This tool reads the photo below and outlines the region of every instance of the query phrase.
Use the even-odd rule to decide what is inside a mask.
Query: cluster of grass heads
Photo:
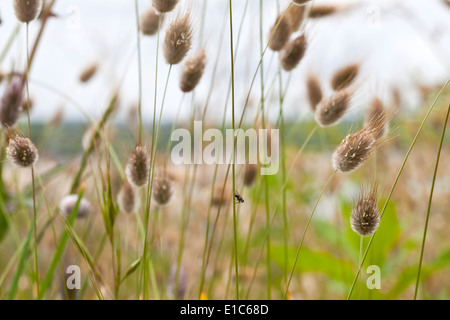
[[[25,81],[28,138],[33,141],[41,157],[32,168],[31,179],[6,161],[16,125],[3,124],[0,174],[0,297],[4,299],[218,299],[346,299],[449,298],[450,291],[440,279],[449,280],[444,271],[450,267],[450,252],[439,236],[445,237],[445,231],[438,229],[431,240],[434,246],[426,245],[427,233],[433,218],[433,202],[437,201],[436,214],[446,227],[449,222],[445,214],[448,191],[435,194],[440,159],[447,156],[445,130],[448,120],[448,82],[425,103],[428,109],[419,122],[395,118],[392,111],[367,118],[361,130],[353,133],[356,121],[343,119],[360,84],[358,64],[350,65],[338,70],[330,81],[334,92],[323,97],[321,89],[304,83],[316,121],[291,121],[284,112],[286,96],[294,89],[291,72],[309,51],[305,29],[311,20],[325,18],[340,11],[341,7],[316,5],[306,1],[294,1],[276,13],[270,26],[264,20],[263,1],[259,0],[259,61],[255,61],[244,105],[237,107],[235,78],[241,74],[235,68],[244,24],[250,0],[245,0],[243,16],[235,18],[232,0],[227,0],[227,11],[218,37],[227,38],[230,73],[219,130],[243,128],[280,129],[279,173],[272,175],[259,175],[259,169],[231,164],[172,166],[170,162],[171,132],[181,124],[193,132],[195,118],[206,123],[220,57],[205,57],[203,38],[207,0],[203,1],[198,33],[192,32],[192,14],[182,1],[152,0],[153,7],[144,14],[135,0],[138,69],[136,75],[139,87],[137,115],[131,124],[113,122],[122,85],[113,88],[107,105],[99,120],[88,117],[89,125],[52,121],[48,124],[33,124],[30,114],[29,72],[44,29],[52,18],[53,0],[43,10],[38,21],[26,18],[26,65],[23,72],[10,71],[8,79],[19,78]],[[373,184],[375,179],[381,192],[376,202],[384,204],[376,214],[380,221],[368,238],[356,233],[350,222],[360,184]],[[143,121],[142,108],[143,73],[141,41],[142,36],[156,36],[155,84],[151,126]],[[187,122],[162,123],[166,96],[173,90],[181,90],[184,99],[191,98],[191,113]],[[208,95],[201,108],[196,107],[195,89],[207,64],[212,73]],[[69,290],[66,285],[68,265],[79,265],[82,272],[82,288]],[[382,272],[381,290],[366,287],[367,267],[377,265]],[[36,87],[54,93],[81,110],[77,99],[52,86],[35,81]],[[157,86],[162,53],[169,66],[163,89]],[[245,112],[256,89],[259,96],[255,118],[248,119]],[[40,30],[29,51],[28,23],[41,23]],[[182,74],[180,89],[171,85],[171,72],[179,63]],[[19,36],[18,25],[0,56],[0,63]],[[388,119],[395,137],[382,139]],[[79,81],[87,82],[97,70],[90,67]],[[278,63],[274,79],[266,78],[266,70]],[[196,54],[188,56],[194,40],[199,43]],[[242,203],[234,201],[237,189],[246,201]],[[360,159],[353,159],[360,144],[364,146]],[[16,11],[23,10],[24,1],[16,0]],[[415,159],[414,152],[433,156]],[[450,172],[446,160],[441,172]],[[417,187],[422,181],[431,181],[429,185]],[[4,112],[7,100],[3,99],[1,107]],[[275,120],[268,117],[277,110]]]

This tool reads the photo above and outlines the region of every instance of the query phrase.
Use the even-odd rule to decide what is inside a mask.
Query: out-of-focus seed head
[[[311,1],[312,0],[292,0],[292,3],[296,5],[303,5]]]
[[[125,171],[129,182],[137,188],[144,186],[148,181],[149,170],[150,168],[149,157],[147,149],[141,145],[137,145],[134,149],[128,160],[127,166]]]
[[[189,51],[191,47],[192,43],[192,29],[190,15],[188,12],[184,16],[180,16],[175,19],[170,25],[166,32],[163,48],[164,56],[168,64],[174,65],[180,63],[185,57]]]
[[[42,0],[14,0],[14,8],[15,14],[18,20],[22,22],[27,23],[33,20],[37,17],[41,10],[42,6]]]
[[[333,94],[331,97],[322,99],[315,111],[315,118],[318,124],[323,127],[329,126],[334,124],[338,122],[344,115],[350,106],[351,92],[347,90],[342,90]]]
[[[380,222],[380,218],[379,209],[377,205],[377,185],[375,184],[369,188],[371,189],[362,188],[358,197],[355,202],[350,218],[351,227],[353,230],[355,232],[361,236],[367,236],[371,235],[377,231]]]
[[[285,45],[289,40],[292,30],[290,21],[287,17],[283,17],[279,15],[271,29],[269,34],[272,38],[270,39],[269,48],[274,51],[280,51]]]
[[[59,207],[63,214],[64,214],[68,217],[71,215],[73,210],[74,210],[78,200],[79,196],[78,194],[72,194],[66,196],[60,201],[59,206]],[[83,198],[81,198],[78,205],[76,214],[76,218],[83,218],[87,216],[88,215],[91,208],[91,204],[87,199]]]
[[[359,65],[357,64],[353,64],[348,66],[347,66],[340,69],[336,71],[332,77],[331,82],[331,87],[335,90],[337,91],[346,88],[351,85],[357,76],[359,71]]]
[[[8,85],[0,102],[0,121],[3,128],[11,128],[15,126],[20,116],[23,98],[23,85],[22,81],[13,81]]]
[[[286,45],[284,47],[280,52],[279,57],[281,66],[284,70],[289,71],[293,70],[299,63],[303,57],[305,53],[307,45],[305,36],[301,35],[290,42]]]
[[[8,159],[15,165],[20,168],[26,168],[31,166],[35,164],[39,158],[37,149],[30,139],[20,136],[14,133],[9,133],[10,136],[8,145],[6,148],[6,154]]]
[[[155,177],[153,189],[152,193],[154,201],[160,206],[164,206],[168,204],[172,198],[173,192],[172,182],[168,176],[164,175],[160,177]]]
[[[309,14],[309,18],[321,18],[329,16],[339,11],[339,7],[332,5],[315,5],[311,7]]]
[[[321,101],[323,97],[323,96],[319,81],[315,75],[313,74],[309,74],[306,81],[307,93],[308,100],[312,111],[315,111],[317,106]]]
[[[196,87],[200,80],[203,74],[205,67],[206,61],[206,57],[204,49],[201,50],[187,58],[184,64],[183,72],[181,78],[180,83],[180,87],[183,92],[188,92],[192,91]]]
[[[148,9],[142,16],[140,22],[140,28],[143,34],[146,35],[152,35],[156,34],[158,30],[158,26],[163,24],[162,23],[164,19],[164,15],[160,15],[153,9]],[[161,23],[160,21],[161,18]]]
[[[153,6],[158,12],[163,13],[169,12],[173,10],[177,4],[178,2],[178,0],[152,0],[152,4]]]
[[[384,106],[380,99],[374,98],[373,102],[372,102],[367,111],[365,121],[365,125],[373,130],[375,135],[375,139],[381,139],[386,133],[388,129],[387,123],[386,119],[388,118],[388,114],[384,107]]]
[[[129,183],[126,181],[122,186],[120,192],[119,190],[118,198],[118,202],[120,210],[125,213],[131,213],[135,211],[137,201],[134,187]]]
[[[90,65],[86,68],[80,73],[79,78],[80,82],[85,83],[89,81],[96,73],[98,69],[98,65],[95,63]]]
[[[255,182],[258,175],[258,172],[259,168],[257,164],[247,164],[245,168],[243,182],[246,187],[251,187]]]
[[[304,6],[293,5],[287,10],[286,14],[286,18],[290,21],[291,31],[292,32],[294,32],[298,30],[302,24],[304,20],[305,16],[305,11],[306,7]]]

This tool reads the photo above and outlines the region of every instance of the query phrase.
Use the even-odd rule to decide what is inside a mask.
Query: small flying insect
[[[244,200],[240,194],[235,189],[235,198],[236,202],[234,203],[244,203]]]

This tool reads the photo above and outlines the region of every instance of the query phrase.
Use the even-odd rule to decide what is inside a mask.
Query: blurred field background
[[[151,144],[155,80],[156,36],[141,36],[142,66],[138,64],[136,52],[136,22],[134,1],[56,1],[49,19],[30,72],[31,122],[33,141],[39,151],[39,159],[35,166],[38,212],[37,229],[40,234],[38,249],[40,283],[44,280],[54,261],[59,263],[44,293],[37,292],[32,233],[33,215],[32,189],[29,170],[16,169],[3,155],[0,216],[0,298],[5,299],[63,299],[64,267],[75,264],[81,267],[82,289],[76,293],[78,299],[199,299],[234,299],[236,280],[234,246],[238,247],[239,299],[283,299],[298,245],[317,197],[333,170],[331,160],[332,153],[348,133],[358,131],[364,122],[367,108],[375,97],[381,98],[386,108],[396,111],[390,122],[387,136],[361,168],[351,173],[338,173],[322,196],[303,245],[288,292],[289,299],[345,299],[358,269],[360,238],[350,227],[349,217],[360,186],[376,180],[379,186],[379,207],[383,204],[421,123],[450,74],[450,7],[447,1],[411,1],[409,8],[402,1],[314,1],[312,6],[330,5],[340,9],[328,16],[307,19],[302,30],[308,36],[307,52],[296,69],[288,73],[280,69],[277,52],[268,50],[263,59],[264,79],[257,76],[250,95],[243,128],[257,127],[260,121],[261,85],[265,87],[265,110],[268,127],[280,128],[280,94],[283,98],[284,131],[281,160],[285,163],[287,172],[265,177],[257,175],[252,183],[244,186],[245,166],[236,166],[236,184],[245,202],[237,205],[237,239],[233,237],[233,192],[230,177],[223,188],[227,165],[218,166],[215,179],[215,165],[177,166],[171,164],[166,148],[173,127],[189,128],[192,119],[201,119],[207,105],[204,127],[230,127],[231,112],[228,1],[180,1],[175,12],[168,13],[161,30],[161,38],[177,11],[192,10],[194,30],[193,52],[204,47],[207,59],[205,74],[193,93],[183,94],[178,86],[183,66],[175,66],[169,82],[156,159],[156,171],[168,173],[173,191],[169,204],[159,207],[153,200],[150,212],[149,282],[140,284],[144,235],[144,191],[137,190],[138,206],[134,213],[127,214],[118,210],[114,225],[114,246],[108,237],[103,213],[110,199],[117,210],[117,195],[126,178],[125,167],[137,139],[138,67],[142,72],[142,103],[145,144]],[[429,197],[439,144],[450,99],[450,90],[448,86],[437,102],[416,143],[393,193],[353,293],[352,299],[413,299]],[[450,243],[447,230],[450,226],[450,136],[446,132],[434,191],[420,281],[419,299],[450,299]],[[276,18],[288,5],[289,1],[233,1],[236,60],[235,80],[237,120],[241,113],[261,56],[260,31],[265,45]],[[361,65],[351,106],[339,124],[317,130],[313,112],[308,104],[306,78],[312,72],[318,76],[325,97],[333,93],[328,82],[336,70],[355,61]],[[0,96],[4,95],[11,72],[23,72],[26,63],[24,27],[15,18],[11,0],[0,3],[0,69],[1,75]],[[68,195],[84,154],[83,141],[91,124],[102,118],[113,100],[114,111],[101,130],[101,138],[87,161],[79,188],[91,205],[88,215],[68,226],[58,207],[61,199]],[[378,265],[381,270],[381,289],[369,290],[365,285],[368,265]],[[157,107],[161,103],[168,67],[160,53]],[[93,63],[98,67],[92,79],[81,83],[78,76]],[[206,231],[216,230],[208,238],[209,257],[206,269],[202,272]],[[32,45],[42,22],[38,20],[30,23],[30,41]],[[140,14],[151,8],[151,1],[139,1]],[[26,115],[24,111],[17,128],[26,134]],[[63,249],[59,246],[67,233],[70,237]]]

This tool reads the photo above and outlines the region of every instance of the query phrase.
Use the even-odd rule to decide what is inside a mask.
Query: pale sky
[[[361,86],[353,110],[359,112],[374,94],[388,101],[393,87],[398,87],[403,94],[405,108],[416,109],[420,100],[418,86],[440,86],[450,77],[450,8],[440,0],[377,0],[333,1],[315,1],[318,4],[338,3],[348,6],[345,12],[331,17],[308,22],[305,29],[309,45],[306,55],[299,66],[293,71],[284,106],[292,119],[312,116],[306,102],[304,79],[309,71],[319,75],[325,94],[329,94],[329,79],[335,70],[355,61],[361,61]],[[60,17],[49,21],[29,78],[46,83],[71,96],[92,116],[98,117],[106,106],[109,95],[116,83],[125,75],[122,86],[119,119],[124,119],[128,109],[138,101],[138,85],[134,0],[58,0],[54,10]],[[227,10],[228,0],[208,0],[203,33],[201,31],[201,22],[203,0],[180,0],[179,9],[192,9],[195,33],[194,50],[205,45],[208,62],[204,77],[195,93],[196,103],[203,108],[212,79],[212,74],[221,41],[221,46],[216,80],[210,102],[208,116],[212,119],[222,119],[230,72],[228,15]],[[249,6],[245,17],[236,64],[236,109],[241,110],[260,57],[259,28],[259,0],[249,0]],[[62,98],[32,81],[30,91],[35,104],[32,116],[33,121],[45,121],[61,106],[65,106],[65,120],[84,120],[82,113]],[[143,108],[145,120],[151,121],[153,110],[156,37],[142,37],[143,83]],[[175,115],[182,96],[178,86],[181,64],[173,68],[169,84],[163,120],[171,120]],[[9,71],[13,66],[20,71],[25,64],[25,28],[22,28],[11,50],[0,66],[3,71]],[[12,8],[12,0],[1,0],[0,53],[17,23]],[[278,3],[283,10],[290,1],[263,0],[264,40],[268,39],[269,31],[276,18]],[[277,55],[269,51],[264,58],[265,87],[269,90],[277,72]],[[82,84],[77,80],[81,70],[93,62],[99,62],[99,73],[87,84]],[[158,88],[158,111],[166,78],[168,67],[160,53]],[[235,42],[246,1],[233,0]],[[278,82],[274,82],[273,100],[267,101],[272,115],[278,114]],[[182,116],[187,118],[193,97],[188,95],[183,99]],[[260,99],[259,75],[251,95],[253,102]],[[30,43],[33,42],[39,23],[33,22],[30,26]],[[151,0],[139,0],[141,13],[151,6]],[[171,14],[166,20],[161,36],[162,42],[165,28],[175,15]],[[224,20],[226,33],[222,38],[221,30]],[[283,84],[287,83],[287,73],[283,73]],[[203,43],[198,42],[202,33]],[[0,85],[0,94],[4,91]]]

